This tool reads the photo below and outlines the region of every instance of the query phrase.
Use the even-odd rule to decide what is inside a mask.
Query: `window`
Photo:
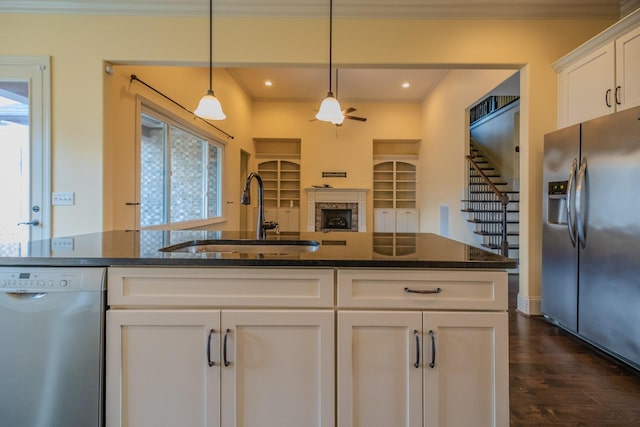
[[[165,224],[188,223],[198,225],[207,220],[222,218],[221,203],[221,186],[223,145],[196,130],[143,106],[141,117],[140,162],[140,226],[145,227]]]

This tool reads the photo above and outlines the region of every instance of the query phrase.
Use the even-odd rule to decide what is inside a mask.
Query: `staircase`
[[[484,157],[475,142],[471,140],[470,145],[468,186],[465,197],[462,201],[462,211],[467,215],[467,220],[473,228],[473,232],[478,236],[478,242],[482,247],[499,254],[506,253],[509,258],[518,259],[519,255],[519,192],[508,189],[508,183],[502,181],[499,171]],[[503,229],[506,225],[506,236],[503,236]],[[503,237],[507,238],[503,245]]]

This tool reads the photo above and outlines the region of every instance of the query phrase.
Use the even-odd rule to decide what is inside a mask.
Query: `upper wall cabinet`
[[[640,9],[639,9],[554,63],[553,66],[558,74],[558,127],[564,127],[618,111],[640,105]]]

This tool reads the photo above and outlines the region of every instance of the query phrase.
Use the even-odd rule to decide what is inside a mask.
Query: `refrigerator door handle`
[[[575,192],[574,183],[576,174],[577,164],[577,158],[574,159],[570,168],[568,179],[567,190],[566,212],[567,214],[567,225],[571,242],[573,247],[577,246],[576,245],[576,228],[575,213],[573,209],[573,202],[575,199]]]
[[[582,249],[586,248],[586,196],[587,198],[586,192],[587,180],[586,176],[587,170],[587,158],[583,156],[578,174],[576,187],[575,208],[576,213],[578,237]]]

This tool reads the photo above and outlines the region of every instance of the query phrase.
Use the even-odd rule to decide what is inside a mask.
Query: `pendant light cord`
[[[333,22],[332,24],[333,18],[333,0],[330,0],[330,33],[329,54],[329,93],[332,93],[332,34]]]
[[[212,62],[213,42],[212,37],[213,29],[212,31],[213,23],[213,11],[212,13],[213,6],[213,0],[210,0],[209,15],[209,42],[210,46],[209,51],[209,78],[210,86],[209,90],[212,91]]]

